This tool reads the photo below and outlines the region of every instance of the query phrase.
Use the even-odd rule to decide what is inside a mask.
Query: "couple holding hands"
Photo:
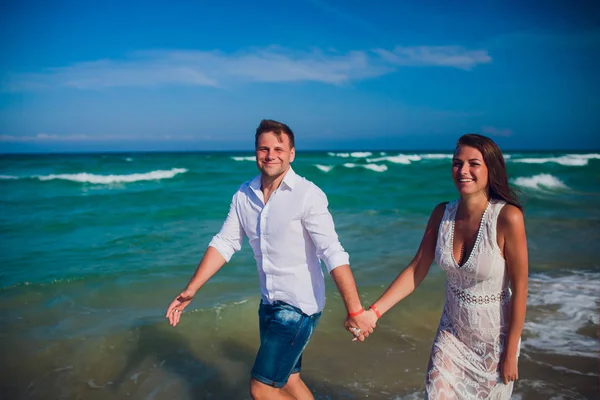
[[[341,295],[348,313],[344,324],[357,341],[362,341],[372,333],[378,319],[401,300],[411,294],[426,276],[434,259],[446,273],[446,298],[437,333],[433,343],[425,381],[425,399],[509,399],[518,373],[517,361],[526,308],[528,269],[527,245],[522,207],[509,185],[503,155],[492,139],[476,134],[464,135],[458,140],[452,162],[452,177],[459,194],[458,200],[441,203],[433,209],[415,257],[379,298],[366,310],[362,307],[349,262],[349,255],[340,244],[324,192],[311,182],[296,174],[290,165],[295,157],[294,133],[286,124],[264,119],[256,130],[255,141],[256,162],[260,175],[242,184],[233,196],[229,212],[219,233],[214,236],[187,287],[169,306],[166,316],[174,327],[178,324],[183,310],[191,301],[196,293],[241,247],[244,237],[248,238],[256,259],[262,299],[258,311],[261,343],[251,372],[250,393],[253,399],[314,399],[313,395],[300,377],[302,354],[316,327],[325,305],[325,285],[321,261],[325,264]]]

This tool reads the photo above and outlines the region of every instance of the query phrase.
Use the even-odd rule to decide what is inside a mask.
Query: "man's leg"
[[[272,400],[270,399],[279,400],[297,400],[297,398],[291,395],[288,391],[283,388],[278,388],[271,386],[265,384],[253,378],[252,378],[250,382],[250,394],[254,400]]]
[[[251,395],[254,400],[269,399],[294,400],[314,400],[312,393],[300,377],[300,373],[295,373],[289,376],[288,383],[282,388],[277,388],[266,385],[254,379],[251,379],[250,386],[250,391]]]
[[[297,400],[314,400],[312,393],[300,377],[300,373],[294,373],[289,376],[288,383],[284,387],[285,390]]]
[[[258,352],[252,372],[252,378],[250,382],[250,393],[254,399],[313,399],[312,395],[300,377],[302,353],[320,317],[320,313],[309,317],[300,310],[281,301],[271,305],[262,304],[259,313],[261,336],[261,346]]]

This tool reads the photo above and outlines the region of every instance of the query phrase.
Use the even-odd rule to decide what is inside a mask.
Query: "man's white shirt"
[[[213,237],[209,245],[217,250],[228,262],[235,252],[241,249],[243,239],[247,235],[256,259],[263,302],[272,304],[275,300],[280,300],[299,308],[305,313],[310,315],[323,310],[325,303],[325,285],[320,260],[325,263],[329,272],[339,266],[349,264],[349,256],[340,244],[324,192],[311,182],[296,174],[290,167],[278,189],[273,192],[265,206],[262,192],[260,175],[241,185],[233,197],[228,215],[219,233]]]

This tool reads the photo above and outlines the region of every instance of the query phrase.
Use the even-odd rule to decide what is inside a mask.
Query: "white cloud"
[[[469,70],[479,64],[485,64],[491,62],[491,58],[487,51],[483,50],[468,50],[459,46],[420,46],[412,47],[398,46],[392,51],[381,49],[373,50],[384,59],[393,64],[401,66],[437,66],[452,67],[467,70]]]
[[[354,80],[383,75],[392,71],[389,66],[383,65],[377,60],[370,59],[367,53],[360,51],[349,52],[345,54],[327,53],[317,50],[310,52],[289,52],[278,48],[273,47],[251,54],[242,54],[223,63],[225,73],[231,77],[258,82],[280,82],[309,81],[326,83],[338,85]]]
[[[24,74],[18,75],[8,82],[8,89],[14,91],[24,91],[37,88],[68,87],[79,89],[94,89],[114,87],[142,87],[175,84],[210,86],[215,86],[216,82],[207,77],[198,69],[190,68],[189,64],[173,62],[169,57],[145,57],[135,56],[130,59],[124,60],[102,60],[79,63],[66,67],[48,69],[46,72],[37,74]]]
[[[341,53],[334,51],[297,51],[274,46],[265,48],[245,50],[227,54],[219,51],[147,51],[134,53],[124,59],[104,60],[77,63],[69,66],[48,69],[41,73],[18,74],[8,77],[3,87],[9,91],[26,91],[62,87],[93,90],[115,87],[152,87],[168,85],[209,86],[215,87],[247,82],[295,82],[306,81],[337,85],[392,73],[401,66],[427,66],[450,67],[468,70],[479,64],[489,63],[492,59],[485,50],[469,50],[456,46],[441,46],[397,47],[392,51],[381,49]]]

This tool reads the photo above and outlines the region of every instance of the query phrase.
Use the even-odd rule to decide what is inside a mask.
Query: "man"
[[[290,166],[295,157],[294,134],[286,124],[264,119],[256,130],[255,143],[256,160],[260,175],[242,185],[233,197],[229,212],[220,232],[212,239],[194,275],[186,288],[169,306],[167,313],[171,325],[176,326],[180,319],[182,310],[189,304],[196,293],[241,247],[243,239],[246,235],[256,257],[262,298],[259,310],[259,321],[261,344],[251,373],[250,392],[254,399],[313,399],[312,394],[300,377],[302,353],[316,326],[325,304],[325,286],[320,260],[324,261],[341,294],[349,316],[345,326],[361,341],[373,331],[374,325],[370,325],[365,318],[349,263],[349,257],[339,242],[325,194],[313,183],[297,175]]]

